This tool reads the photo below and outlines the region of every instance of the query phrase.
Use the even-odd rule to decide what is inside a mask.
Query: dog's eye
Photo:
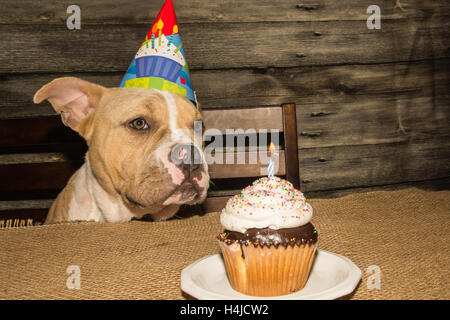
[[[132,129],[139,130],[146,130],[150,127],[149,126],[145,120],[141,118],[139,118],[132,120],[129,124],[129,125]]]

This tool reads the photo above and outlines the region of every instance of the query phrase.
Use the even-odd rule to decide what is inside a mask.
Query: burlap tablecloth
[[[134,221],[122,224],[100,223],[73,223],[4,230],[0,231],[0,299],[178,299],[191,298],[180,291],[180,273],[183,268],[201,257],[220,252],[215,237],[221,230],[218,213],[209,213],[205,215],[160,222],[148,222]],[[349,298],[356,299],[450,299],[450,293],[450,191],[428,191],[413,188],[396,191],[382,191],[356,194],[334,199],[315,199],[309,200],[315,211],[312,221],[319,231],[319,248],[347,256],[361,268],[363,276],[359,286]],[[66,285],[67,276],[66,270],[69,265],[79,265],[81,273],[81,288],[69,290]],[[369,289],[367,285],[371,272],[367,272],[367,268],[373,265],[379,266],[381,273],[381,289]]]

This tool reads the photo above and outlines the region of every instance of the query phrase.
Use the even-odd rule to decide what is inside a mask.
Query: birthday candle
[[[159,29],[158,38],[159,36],[159,46],[161,46],[161,41],[162,29],[164,25],[163,21],[161,20],[163,19],[160,19],[157,24],[157,28]]]
[[[176,25],[173,26],[173,31],[170,37],[169,36],[168,48],[169,46],[168,51],[170,48],[170,46],[173,40],[173,38],[174,34],[178,33],[178,26]]]
[[[277,169],[278,171],[278,155],[276,151],[275,144],[272,142],[271,141],[269,148],[269,154],[268,173],[268,177],[270,178],[274,177],[275,169],[275,161],[277,161],[276,163],[277,165]]]
[[[173,39],[174,33],[172,33],[170,37],[169,35],[168,49],[169,50],[170,49],[170,45],[171,45]]]
[[[274,160],[273,162],[274,150],[275,146],[274,146],[273,142],[271,142],[269,148],[269,155],[268,172],[268,177],[270,178],[274,176]]]
[[[182,47],[182,43],[180,43],[180,45],[175,49],[174,53],[177,53],[180,49]]]
[[[270,157],[268,167],[268,177],[270,178],[274,176],[274,163],[272,157]]]
[[[153,33],[152,36],[152,42],[151,40],[152,45],[152,49],[154,49],[154,45],[155,37]]]

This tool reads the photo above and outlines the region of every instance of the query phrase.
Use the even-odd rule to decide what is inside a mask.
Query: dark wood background
[[[208,0],[174,1],[176,12],[194,87],[203,108],[267,106],[290,102],[297,104],[297,117],[301,190],[311,194],[422,182],[448,187],[450,172],[449,41],[450,1],[308,0]],[[37,89],[54,78],[64,76],[76,76],[110,87],[117,86],[164,0],[94,1],[23,1],[0,0],[0,119],[23,118],[55,114],[49,104],[33,105],[32,96]],[[0,164],[34,162],[33,149],[16,149],[9,147],[0,153]],[[66,26],[66,9],[71,3],[81,6],[81,30],[68,30]],[[374,4],[381,8],[381,30],[369,30],[366,25],[368,6]],[[51,162],[60,155],[49,153],[47,158],[37,160]],[[0,177],[6,185],[5,177]]]

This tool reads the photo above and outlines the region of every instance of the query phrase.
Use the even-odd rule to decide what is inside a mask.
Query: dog
[[[45,221],[45,224],[72,221],[127,222],[134,218],[139,219],[149,213],[154,220],[165,220],[175,215],[181,205],[201,203],[206,197],[209,181],[208,169],[203,150],[202,137],[194,134],[194,124],[202,119],[202,115],[190,100],[177,94],[155,89],[131,88],[108,88],[74,77],[65,77],[53,80],[37,91],[33,99],[34,103],[40,103],[45,100],[49,101],[64,123],[79,134],[86,140],[88,148],[84,163],[70,179],[66,187],[61,191],[52,205]]]

